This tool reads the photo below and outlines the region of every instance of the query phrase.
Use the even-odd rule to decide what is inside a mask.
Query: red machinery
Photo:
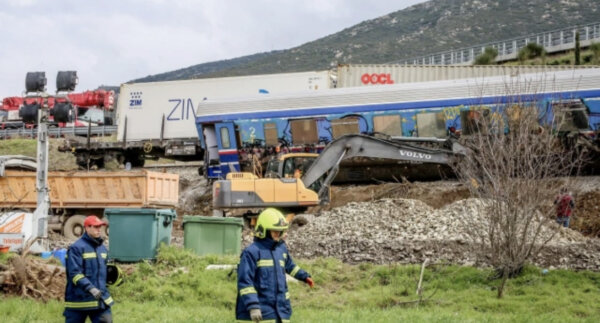
[[[106,111],[112,111],[114,108],[114,91],[110,91],[100,89],[92,91],[86,91],[82,93],[71,93],[67,94],[68,101],[77,109],[82,108],[98,107]],[[3,99],[1,110],[7,113],[6,121],[15,121],[22,120],[19,110],[22,109],[24,103],[31,104],[36,103],[41,104],[41,98],[8,97]],[[51,111],[56,106],[62,109],[62,103],[66,103],[67,99],[56,99],[53,97],[48,97],[48,106]],[[73,118],[74,126],[87,126],[87,124],[82,123]],[[68,125],[64,123],[58,123],[61,128]]]

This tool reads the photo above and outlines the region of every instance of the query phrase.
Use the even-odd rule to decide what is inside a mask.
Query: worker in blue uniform
[[[114,302],[106,287],[107,269],[107,249],[104,245],[100,233],[106,223],[95,216],[87,216],[84,221],[85,234],[68,248],[66,259],[66,266],[67,282],[65,294],[65,310],[63,314],[67,323],[84,322],[88,316],[93,323],[99,322],[106,323],[112,322],[111,306]]]
[[[292,312],[286,277],[286,273],[300,281],[305,281],[311,288],[315,285],[309,274],[294,263],[282,238],[283,234],[288,228],[288,224],[284,216],[278,209],[268,208],[259,215],[255,228],[255,241],[242,252],[238,272],[238,290],[236,304],[236,320],[241,321],[266,322],[289,322]]]

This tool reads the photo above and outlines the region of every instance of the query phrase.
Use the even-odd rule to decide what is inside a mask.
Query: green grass
[[[37,149],[37,139],[23,139],[16,138],[8,140],[0,140],[0,155],[23,155],[35,158]],[[49,170],[76,170],[77,168],[74,155],[70,153],[59,152],[58,148],[62,143],[64,139],[50,139],[49,156]]]
[[[0,264],[7,264],[9,259],[15,255],[11,253],[1,254],[0,252]]]
[[[36,154],[37,144],[36,140],[30,139],[12,139],[8,140],[0,140],[0,151],[2,151],[2,155],[23,155],[31,157],[35,157]]]
[[[318,259],[297,262],[315,278],[316,288],[310,289],[303,283],[289,282],[294,313],[292,317],[294,322],[395,322],[402,321],[435,322],[595,322],[600,320],[600,273],[554,270],[543,276],[539,268],[527,267],[522,275],[507,282],[504,299],[496,299],[497,280],[488,280],[491,270],[454,266],[436,265],[427,268],[424,277],[424,294],[428,301],[419,305],[405,303],[416,299],[415,293],[420,267],[415,265],[348,265],[334,259]],[[173,247],[162,248],[157,262],[125,266],[131,272],[123,285],[110,289],[116,301],[113,311],[115,321],[140,322],[234,322],[236,287],[236,275],[228,276],[229,270],[210,271],[203,269],[209,264],[236,264],[237,257],[198,257],[187,251]],[[58,302],[43,303],[6,296],[0,302],[0,311],[3,315],[3,322],[62,322],[62,304]]]

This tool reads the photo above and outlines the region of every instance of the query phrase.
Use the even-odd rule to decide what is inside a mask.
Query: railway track
[[[81,127],[55,127],[49,128],[48,132],[50,137],[62,137],[66,135],[91,136],[109,136],[117,132],[117,125],[112,126],[103,126]],[[23,128],[0,129],[0,140],[5,140],[13,138],[37,138],[37,128]]]

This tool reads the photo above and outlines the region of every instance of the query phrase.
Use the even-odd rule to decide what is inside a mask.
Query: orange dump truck
[[[49,217],[49,229],[62,231],[67,238],[79,237],[83,232],[83,221],[86,216],[91,214],[102,216],[105,208],[172,208],[177,205],[179,192],[179,175],[174,174],[144,171],[102,172],[49,172],[48,179],[49,183],[51,208],[53,215]],[[32,212],[36,208],[37,196],[35,188],[36,178],[36,172],[26,171],[6,170],[4,176],[0,177],[0,210],[20,210]]]

